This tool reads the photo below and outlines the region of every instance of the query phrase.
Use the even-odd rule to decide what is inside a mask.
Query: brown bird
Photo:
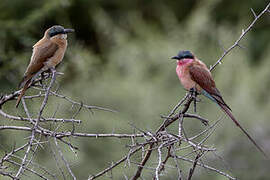
[[[30,86],[34,79],[35,79],[43,72],[48,70],[49,69],[53,68],[61,62],[64,56],[66,50],[67,44],[67,33],[74,32],[74,30],[72,29],[63,29],[65,28],[59,25],[55,25],[46,30],[42,39],[37,42],[33,47],[33,51],[30,62],[24,74],[24,76],[22,80],[19,85],[19,88],[22,88],[21,92],[17,100],[16,104],[16,108],[17,108],[25,92],[29,86]]]

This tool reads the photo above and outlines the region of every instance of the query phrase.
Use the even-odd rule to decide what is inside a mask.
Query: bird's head
[[[179,54],[178,52],[177,56],[172,57],[171,59],[183,60],[184,59],[194,59],[195,58],[194,55],[189,51],[185,50],[183,51],[179,51]]]
[[[46,37],[50,38],[54,37],[65,38],[67,37],[67,33],[74,32],[74,29],[66,29],[63,27],[59,25],[55,25],[46,30],[45,35]]]

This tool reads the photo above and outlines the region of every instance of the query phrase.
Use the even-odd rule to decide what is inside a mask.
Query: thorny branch
[[[23,107],[26,116],[14,115],[4,109],[5,104],[14,100],[20,94],[20,90],[0,97],[0,115],[8,120],[20,121],[20,125],[0,125],[0,131],[30,132],[30,135],[24,143],[19,146],[14,145],[12,149],[0,158],[0,175],[15,179],[20,179],[24,174],[26,177],[28,172],[42,179],[57,179],[58,176],[50,172],[44,167],[34,162],[34,160],[39,148],[49,147],[56,162],[56,166],[62,175],[63,179],[77,178],[63,152],[58,142],[61,142],[74,152],[78,148],[71,143],[70,139],[78,137],[91,138],[123,138],[130,139],[131,144],[126,146],[130,148],[128,153],[120,159],[95,175],[90,175],[88,179],[91,180],[101,177],[112,172],[114,168],[125,162],[125,166],[130,167],[135,166],[136,170],[134,176],[130,179],[135,180],[141,178],[143,169],[151,170],[154,180],[160,179],[160,176],[166,175],[166,168],[175,168],[177,171],[179,180],[183,180],[184,178],[181,161],[192,163],[187,179],[192,179],[195,169],[199,167],[210,170],[231,180],[237,179],[227,173],[205,164],[201,157],[211,151],[216,151],[215,147],[210,147],[204,143],[213,133],[220,119],[195,135],[189,137],[185,128],[184,119],[191,118],[200,120],[204,125],[208,125],[208,119],[188,112],[191,103],[195,100],[191,93],[187,93],[171,111],[167,116],[161,116],[164,121],[155,132],[145,131],[134,126],[134,132],[124,134],[110,133],[104,134],[96,133],[78,132],[75,128],[75,123],[79,125],[85,121],[75,118],[81,111],[81,109],[98,110],[116,112],[110,109],[101,107],[88,105],[81,102],[77,102],[53,89],[53,84],[58,74],[53,68],[51,77],[49,73],[43,80],[52,79],[47,87],[38,83],[43,79],[38,79],[32,83],[30,87],[40,92],[30,96],[25,96],[22,100]],[[49,97],[62,99],[73,106],[79,107],[70,119],[64,118],[55,118],[56,111],[51,117],[45,117],[42,115],[44,110],[48,104]],[[264,14],[269,13],[270,2],[258,16],[251,8],[254,19],[247,28],[242,30],[240,37],[234,42],[232,46],[225,50],[222,55],[210,69],[212,70],[223,61],[224,57],[235,47],[241,47],[239,43],[244,37],[254,26],[254,25]],[[37,113],[37,117],[29,112],[27,102],[29,99],[34,100],[43,98],[42,104]],[[172,124],[179,119],[178,129],[178,133],[174,134],[167,128]],[[60,130],[60,125],[69,123],[72,123],[72,130]],[[155,151],[157,155],[156,163],[152,165],[146,166],[147,162],[151,159],[151,163],[155,161],[152,155]],[[69,174],[67,174],[60,164],[61,159]],[[135,155],[141,153],[141,160],[136,160]],[[52,130],[51,126],[52,124],[58,126]],[[54,143],[54,147],[50,143],[51,139]],[[176,164],[172,167],[168,162]],[[129,178],[124,174],[125,179]],[[163,154],[165,150],[168,154]],[[17,167],[18,171],[14,172]],[[46,141],[42,139],[44,136]]]
[[[36,129],[38,128],[40,119],[44,109],[47,103],[50,90],[52,87],[52,86],[56,79],[56,75],[55,77],[56,72],[55,69],[51,69],[52,73],[52,78],[50,83],[47,89],[46,94],[43,101],[39,111],[38,117],[32,129],[31,136],[30,141],[29,139],[28,147],[22,160],[21,165],[15,177],[18,178],[19,178],[20,174],[23,173],[25,164],[26,161],[31,148],[32,148],[32,144],[35,138]]]
[[[21,179],[21,175],[27,175],[27,172],[30,172],[34,174],[43,179],[48,179],[46,175],[52,176],[52,174],[42,167],[33,162],[34,157],[39,147],[42,148],[47,144],[49,140],[41,143],[41,136],[52,137],[56,140],[55,144],[58,152],[71,175],[75,180],[76,178],[72,172],[68,163],[61,152],[60,148],[57,143],[57,139],[58,140],[69,146],[72,149],[78,149],[63,138],[74,137],[95,137],[93,138],[108,137],[126,138],[137,137],[142,137],[142,134],[101,134],[81,133],[69,131],[57,131],[57,127],[54,131],[47,129],[49,123],[74,123],[78,124],[82,123],[82,120],[75,119],[75,117],[79,112],[78,110],[71,119],[61,118],[55,118],[54,115],[51,117],[45,117],[42,115],[45,108],[48,103],[49,96],[53,96],[59,98],[61,98],[72,104],[72,107],[76,105],[81,104],[79,111],[82,107],[91,110],[100,110],[114,112],[116,111],[110,109],[96,106],[91,106],[81,103],[79,103],[66,96],[60,94],[56,91],[52,91],[53,85],[56,79],[56,75],[61,73],[56,72],[55,69],[51,69],[51,80],[48,86],[44,87],[38,84],[41,79],[41,77],[32,83],[30,87],[34,87],[36,90],[39,86],[40,93],[36,95],[22,97],[22,103],[24,111],[27,116],[25,117],[18,115],[12,115],[4,111],[4,105],[8,102],[14,100],[19,95],[21,90],[16,91],[8,95],[2,95],[0,98],[0,115],[5,118],[11,120],[21,121],[26,123],[25,126],[20,126],[0,125],[0,131],[7,130],[15,130],[19,132],[26,131],[31,132],[29,139],[27,143],[7,153],[0,159],[0,173],[5,176],[15,179]],[[36,99],[38,98],[44,98],[36,117],[29,112],[27,105],[25,102],[26,99]],[[19,167],[17,172],[10,171],[9,173],[8,169],[12,166],[3,166],[7,164],[7,163]],[[22,158],[15,155],[24,150],[24,154]],[[20,163],[10,160],[15,157],[21,161]],[[48,80],[50,76],[48,73],[43,80]],[[38,168],[38,171],[34,171],[33,167]],[[46,171],[46,174],[44,175],[43,171]],[[57,179],[54,175],[53,178]]]
[[[189,173],[188,180],[191,180],[193,174],[197,165],[198,161],[201,156],[200,152],[199,155],[198,153],[194,161],[192,168],[191,168]]]
[[[222,55],[213,66],[210,67],[210,71],[212,71],[219,63],[220,65],[222,61],[225,56],[232,50],[236,47],[241,47],[240,42],[248,32],[252,29],[254,25],[258,20],[260,18],[265,14],[268,12],[269,12],[270,3],[268,3],[268,4],[262,12],[258,15],[257,16],[253,10],[252,8],[251,10],[254,16],[254,20],[252,22],[246,29],[242,29],[242,32],[240,36],[234,43],[232,46],[225,50],[224,51]]]

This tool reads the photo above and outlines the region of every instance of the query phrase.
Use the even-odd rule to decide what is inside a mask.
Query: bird
[[[56,67],[62,60],[64,56],[67,46],[67,33],[75,32],[74,31],[74,29],[66,29],[62,26],[58,25],[54,25],[46,30],[43,37],[33,46],[33,50],[29,65],[28,66],[24,74],[24,76],[20,83],[19,82],[19,87],[21,90],[20,94],[17,99],[16,104],[16,108],[19,106],[21,99],[25,93],[25,92],[31,84],[33,81],[35,79],[43,72]]]
[[[218,105],[230,118],[242,131],[256,147],[264,156],[268,158],[268,157],[264,151],[247,132],[240,124],[233,115],[231,109],[225,102],[220,92],[217,88],[214,80],[212,76],[210,71],[204,63],[197,58],[192,52],[187,50],[183,50],[178,52],[177,56],[172,57],[171,59],[176,59],[177,63],[176,72],[179,79],[184,88],[189,91],[204,95]]]

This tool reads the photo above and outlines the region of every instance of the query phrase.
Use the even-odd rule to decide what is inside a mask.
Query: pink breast
[[[193,60],[194,59],[183,59],[185,60],[181,60],[179,61],[178,59],[177,63],[176,72],[180,80],[184,75],[185,71],[187,67]]]

